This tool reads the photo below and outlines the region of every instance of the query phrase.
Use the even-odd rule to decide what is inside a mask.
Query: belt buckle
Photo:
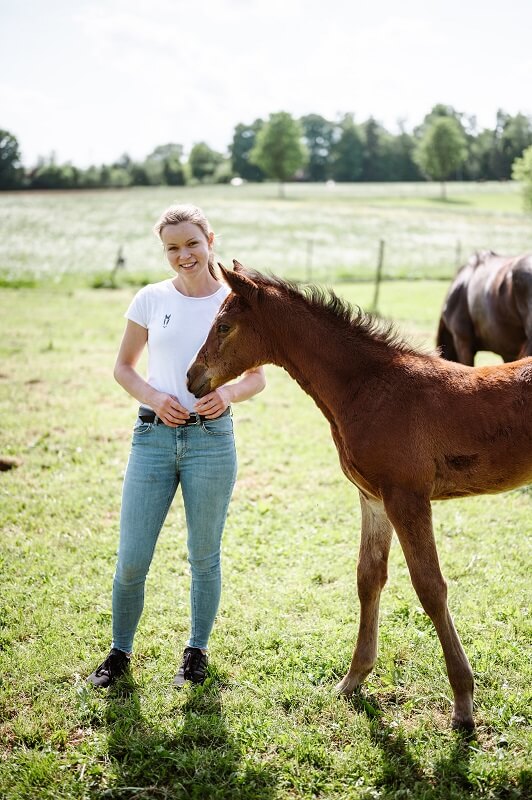
[[[186,425],[196,425],[200,424],[201,420],[201,416],[196,412],[190,412],[188,420],[186,421]]]

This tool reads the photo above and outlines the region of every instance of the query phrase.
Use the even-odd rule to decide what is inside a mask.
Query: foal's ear
[[[233,292],[247,301],[251,304],[256,300],[259,290],[258,285],[250,278],[245,275],[244,269],[238,262],[234,262],[235,266],[235,270],[227,270],[219,261],[218,264],[224,279],[230,287]],[[237,269],[237,264],[240,269]]]

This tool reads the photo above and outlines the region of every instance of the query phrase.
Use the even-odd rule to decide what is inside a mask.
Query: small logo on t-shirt
[[[163,328],[165,328],[168,326],[170,319],[171,315],[170,314],[166,314],[163,321]]]

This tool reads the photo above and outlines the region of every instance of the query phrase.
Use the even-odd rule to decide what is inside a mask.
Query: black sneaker
[[[129,671],[130,661],[130,657],[124,652],[116,648],[112,648],[106,659],[98,666],[94,672],[89,675],[87,680],[94,686],[100,688],[106,688],[112,685],[116,680]]]
[[[207,678],[208,656],[201,649],[190,647],[186,647],[184,651],[182,664],[175,678],[173,683],[175,687],[181,688],[187,680],[195,684],[203,684]]]

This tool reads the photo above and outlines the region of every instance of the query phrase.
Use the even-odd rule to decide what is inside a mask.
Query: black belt
[[[164,424],[157,416],[154,411],[145,407],[140,406],[138,416],[141,421],[145,423],[153,423],[157,421],[157,423]],[[197,425],[205,421],[215,421],[195,412],[191,412],[188,418],[182,423],[180,423],[178,427],[184,426]],[[219,415],[216,419],[230,414],[231,410],[229,406],[223,413]]]

